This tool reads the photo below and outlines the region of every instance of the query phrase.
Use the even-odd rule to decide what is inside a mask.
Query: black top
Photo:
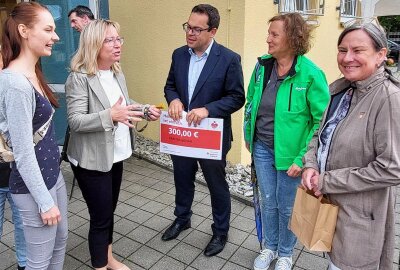
[[[10,163],[0,163],[0,188],[7,188],[9,185],[9,178],[11,169],[10,168]]]

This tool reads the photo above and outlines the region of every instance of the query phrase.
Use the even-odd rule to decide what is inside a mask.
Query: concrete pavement
[[[161,235],[164,230],[174,219],[174,193],[173,176],[171,172],[141,159],[132,156],[125,164],[123,183],[115,218],[114,249],[115,255],[132,269],[171,270],[237,270],[252,269],[253,261],[259,250],[259,246],[255,231],[253,208],[232,198],[232,205],[231,228],[227,245],[223,252],[214,257],[208,258],[204,256],[202,252],[211,237],[211,228],[212,220],[209,193],[207,187],[196,183],[196,192],[193,207],[192,228],[185,231],[176,239],[168,242],[161,241]],[[69,236],[64,270],[80,269],[91,269],[87,238],[89,216],[79,188],[75,187],[72,198],[69,202]],[[7,203],[2,241],[0,243],[0,269],[16,269],[13,234],[13,226],[11,222],[11,213]],[[294,269],[321,270],[327,269],[328,264],[322,253],[309,252],[297,243],[293,259],[294,263]],[[396,212],[396,255],[392,269],[399,270],[400,236],[400,188],[397,188],[398,192]],[[68,190],[70,193],[72,182],[72,174],[68,164],[63,163],[62,167]]]

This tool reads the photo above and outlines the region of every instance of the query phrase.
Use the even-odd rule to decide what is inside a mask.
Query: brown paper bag
[[[308,249],[312,251],[331,251],[331,245],[335,230],[338,211],[338,206],[331,204],[326,198],[322,197],[318,198],[313,195],[312,191],[307,191],[302,188],[304,187],[298,187],[295,200],[290,223],[290,228],[297,237],[300,242]]]

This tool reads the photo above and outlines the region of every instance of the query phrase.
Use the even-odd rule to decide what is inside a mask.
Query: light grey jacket
[[[105,172],[110,171],[113,164],[114,154],[114,134],[115,130],[118,126],[118,122],[113,122],[111,116],[111,106],[114,104],[110,104],[107,96],[97,76],[88,74],[83,72],[71,72],[65,84],[68,118],[68,121],[71,131],[70,139],[67,152],[67,155],[78,161],[80,167],[90,170],[95,170]],[[114,73],[124,96],[126,101],[131,102],[129,98],[125,79],[123,73]],[[134,146],[134,138],[132,138],[132,149]]]
[[[329,151],[326,168],[326,172],[322,173],[319,178],[319,187],[323,194],[327,194],[330,200],[339,207],[338,219],[330,256],[334,264],[342,270],[361,270],[392,269],[392,265],[394,250],[394,225],[395,185],[400,184],[400,83],[386,72],[382,67],[368,79],[357,82],[347,117],[339,123],[334,133]],[[308,151],[304,157],[304,168],[311,167],[318,170],[317,158],[318,140],[319,130],[310,142]],[[350,82],[342,78],[329,85],[332,96],[349,86]],[[326,111],[320,126],[322,127],[326,117]]]

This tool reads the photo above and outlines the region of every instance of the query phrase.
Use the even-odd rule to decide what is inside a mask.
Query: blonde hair
[[[75,72],[84,72],[90,75],[95,75],[98,71],[98,66],[97,59],[106,37],[106,32],[109,27],[114,27],[119,34],[120,30],[120,25],[116,22],[108,20],[93,20],[85,27],[80,36],[79,47],[76,53],[71,61],[71,70]],[[119,62],[115,62],[111,67],[112,71],[116,73],[121,72],[121,68]]]

